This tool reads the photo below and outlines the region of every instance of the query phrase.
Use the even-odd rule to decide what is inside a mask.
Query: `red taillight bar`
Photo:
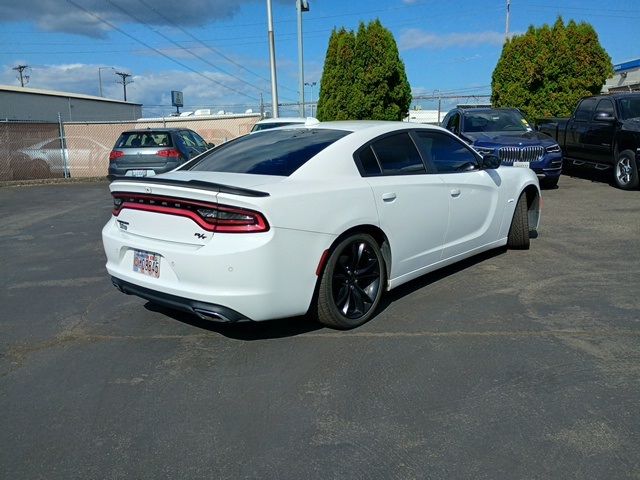
[[[211,232],[230,233],[255,233],[268,231],[270,227],[265,217],[259,212],[244,208],[205,202],[186,200],[178,198],[153,196],[140,194],[115,193],[114,198],[114,208],[112,212],[115,217],[124,209],[130,209],[186,217],[198,224],[203,229]],[[215,218],[211,216],[206,217],[201,214],[202,210],[217,214]],[[225,214],[230,217],[234,215],[244,217],[240,219],[236,218],[224,218]]]
[[[176,158],[181,156],[180,152],[176,149],[175,148],[171,149],[166,149],[160,150],[155,154],[161,157],[167,157]]]
[[[112,161],[116,159],[125,155],[124,152],[117,150],[112,150],[109,155],[109,161]]]

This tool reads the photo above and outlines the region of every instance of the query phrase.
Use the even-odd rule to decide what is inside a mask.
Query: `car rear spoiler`
[[[198,180],[185,180],[169,179],[149,177],[132,177],[130,178],[119,178],[114,182],[137,182],[152,183],[160,185],[164,185],[190,187],[222,193],[226,193],[251,197],[267,197],[271,195],[266,192],[239,187]]]

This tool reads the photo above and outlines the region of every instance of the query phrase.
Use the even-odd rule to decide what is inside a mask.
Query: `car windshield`
[[[170,133],[166,132],[143,131],[141,132],[126,132],[121,135],[116,144],[116,148],[133,148],[156,147],[169,147],[173,146]]]
[[[525,132],[529,130],[526,121],[519,112],[513,111],[486,111],[482,112],[467,112],[464,116],[463,132],[498,132],[502,131],[521,132]]]
[[[269,123],[259,123],[255,124],[251,131],[253,132],[270,129],[276,128],[284,126],[292,125],[302,123],[300,122],[271,122]]]
[[[627,120],[633,118],[640,118],[640,97],[623,97],[618,100],[620,108],[620,114],[622,120]]]
[[[323,129],[308,129],[270,130],[251,135],[247,135],[227,143],[212,151],[195,164],[188,167],[189,170],[254,174],[284,176],[289,176],[314,156],[336,141],[351,133],[347,131]]]

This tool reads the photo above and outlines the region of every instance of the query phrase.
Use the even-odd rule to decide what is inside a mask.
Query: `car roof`
[[[163,127],[161,128],[143,128],[128,130],[121,132],[124,134],[136,133],[155,132],[164,132],[168,133],[181,131],[188,130],[192,130],[186,127],[180,128],[167,128]]]
[[[449,133],[448,131],[438,126],[426,124],[420,124],[407,122],[397,121],[363,120],[343,120],[345,121],[311,122],[304,125],[299,124],[280,127],[278,130],[304,129],[327,129],[340,130],[352,132],[357,132],[371,130],[376,130],[380,133],[390,132],[398,130],[417,129],[437,130]],[[262,132],[269,132],[267,130]]]
[[[257,124],[266,124],[277,123],[288,122],[305,123],[307,120],[307,118],[301,117],[278,117],[276,118],[272,118],[260,120]]]
[[[514,108],[493,108],[483,107],[480,107],[476,108],[458,108],[458,110],[464,113],[483,113],[499,111],[508,111],[512,112],[515,111],[519,111],[518,109]]]

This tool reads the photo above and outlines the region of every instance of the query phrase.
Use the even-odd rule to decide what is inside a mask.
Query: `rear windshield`
[[[258,131],[276,128],[284,126],[292,125],[296,124],[300,124],[303,122],[272,122],[268,123],[262,123],[264,124],[259,123],[255,124],[251,131],[253,132]]]
[[[258,174],[265,175],[288,176],[321,151],[336,141],[351,133],[347,131],[323,129],[288,129],[286,130],[271,130],[243,136],[219,147],[188,168],[189,170],[200,171]]]
[[[132,148],[155,147],[172,147],[173,145],[170,134],[166,132],[142,131],[144,132],[124,132],[119,138],[116,144],[116,148]]]

